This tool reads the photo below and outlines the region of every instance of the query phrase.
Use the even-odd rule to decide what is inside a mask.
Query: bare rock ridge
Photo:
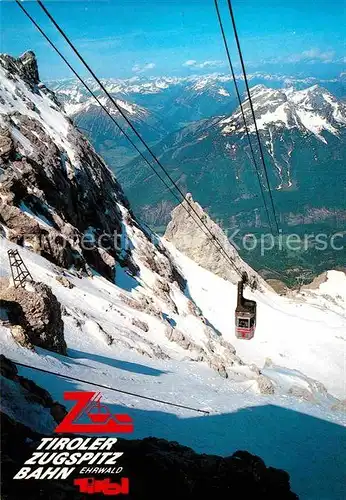
[[[111,235],[121,230],[121,213],[115,201],[127,203],[120,187],[106,166],[86,140],[76,131],[47,90],[39,83],[36,59],[33,53],[29,52],[18,59],[5,55],[0,56],[0,67],[5,69],[1,84],[1,103],[7,114],[1,113],[0,150],[2,171],[0,221],[6,227],[8,238],[14,242],[31,246],[53,262],[64,267],[74,265],[79,268],[87,262],[103,275],[113,278],[117,248],[110,236],[108,255],[102,254],[97,247],[83,251],[80,242],[86,232],[92,227],[96,238],[98,233],[106,232]]]
[[[13,74],[16,73],[25,81],[31,85],[37,85],[40,81],[37,60],[35,55],[33,51],[27,51],[17,59],[7,55],[3,59],[3,65],[7,70]]]
[[[225,279],[235,284],[239,279],[239,275],[231,266],[228,260],[215,244],[211,236],[203,226],[201,222],[196,222],[197,216],[194,214],[197,213],[209,230],[212,235],[214,235],[221,244],[225,252],[236,266],[241,272],[245,271],[248,275],[250,283],[258,287],[268,287],[264,280],[249,266],[241,259],[235,247],[231,244],[226,235],[222,230],[208,215],[197,202],[194,201],[191,194],[187,194],[187,199],[189,203],[184,202],[175,208],[172,212],[172,219],[168,225],[164,236],[166,240],[170,242],[180,251],[204,268]]]

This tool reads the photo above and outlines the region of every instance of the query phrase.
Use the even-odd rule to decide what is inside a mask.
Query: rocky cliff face
[[[63,110],[53,93],[40,82],[36,59],[31,51],[16,59],[7,55],[0,55],[0,231],[11,241],[30,248],[59,266],[92,272],[92,269],[113,282],[115,275],[115,269],[118,263],[133,275],[139,271],[131,255],[133,244],[126,238],[126,227],[138,226],[122,190],[115,177],[84,136],[80,134]],[[179,281],[179,275],[158,247],[151,257],[151,265],[156,265],[158,274]],[[141,232],[143,252],[149,244],[146,234]]]
[[[63,112],[53,94],[40,83],[35,56],[32,52],[27,52],[17,60],[4,54],[0,58],[0,138],[1,193],[0,221],[7,237],[12,241],[30,246],[57,264],[66,267],[74,266],[81,268],[87,263],[109,279],[113,279],[115,266],[121,252],[116,235],[122,235],[122,216],[120,206],[127,207],[128,203],[116,179],[88,142],[73,126],[71,121]]]

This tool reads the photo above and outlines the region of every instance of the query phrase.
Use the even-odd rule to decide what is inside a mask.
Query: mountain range
[[[174,490],[179,498],[202,498],[207,493],[223,499],[231,492],[251,498],[297,499],[291,488],[303,498],[344,498],[345,387],[343,375],[346,320],[346,273],[330,269],[310,285],[282,297],[243,260],[217,224],[190,195],[188,206],[180,204],[173,212],[165,237],[153,234],[138,220],[116,176],[65,112],[53,92],[40,81],[35,55],[30,51],[19,58],[0,55],[0,284],[1,410],[3,417],[2,489],[10,500],[20,498],[77,498],[72,480],[18,482],[12,479],[43,435],[50,436],[74,404],[64,396],[67,391],[102,391],[102,400],[112,415],[128,415],[134,424],[133,432],[120,441],[131,486],[131,494],[135,499],[167,498],[167,485],[174,475]],[[245,270],[253,285],[245,289],[245,297],[257,302],[257,324],[254,340],[246,341],[234,337],[234,312],[237,301],[237,283]],[[332,99],[328,126],[308,133],[322,147],[343,132],[338,109]],[[221,141],[230,141],[229,126],[237,123],[237,110],[233,121],[203,121],[190,130],[194,139],[209,131]],[[14,287],[7,251],[18,253],[30,273],[20,287]],[[191,216],[192,208],[222,246],[230,259],[225,260],[209,234],[205,234]],[[303,99],[306,107],[315,96],[316,88]],[[303,120],[292,120],[292,130],[302,127]],[[240,126],[236,135],[239,142],[244,134]],[[322,91],[324,101],[328,102],[329,95]],[[111,474],[112,482],[122,476]],[[275,96],[282,106],[282,96]]]
[[[346,105],[321,86],[313,86],[299,92],[292,88],[278,90],[259,85],[251,89],[253,104],[266,162],[270,185],[283,223],[290,224],[291,213],[303,211],[305,207],[325,207],[342,209],[345,197],[345,157]],[[185,191],[196,192],[201,203],[216,216],[222,219],[227,227],[232,226],[233,219],[251,226],[266,224],[261,204],[260,192],[240,110],[238,107],[231,115],[215,117],[195,122],[169,135],[155,148],[163,164],[168,166],[170,173]],[[154,205],[162,200],[161,192],[140,160],[135,160],[124,168],[119,175],[127,192],[136,199],[138,205]],[[248,126],[258,168],[264,185],[262,164],[249,102],[244,100],[243,108]],[[144,192],[137,188],[144,183],[151,188]],[[260,210],[260,222],[254,210]]]
[[[104,80],[104,84],[138,129],[184,192],[192,192],[207,210],[228,232],[238,227],[242,232],[250,230],[260,232],[268,229],[268,216],[264,206],[257,174],[261,179],[273,229],[274,220],[249,103],[244,97],[243,105],[255,156],[255,165],[251,157],[240,110],[235,99],[232,80],[228,75],[213,74],[205,76],[178,78],[156,78],[148,79],[137,77],[127,80]],[[279,226],[284,231],[328,233],[329,237],[341,230],[346,216],[344,204],[345,194],[345,83],[343,75],[333,80],[318,81],[314,78],[297,78],[257,73],[249,77],[255,112]],[[177,200],[167,189],[163,189],[151,170],[137,158],[133,149],[119,134],[118,130],[101,109],[74,80],[51,83],[67,112],[89,137],[99,152],[103,154],[121,181],[126,193],[140,217],[158,230],[163,230],[169,219],[169,215]],[[329,249],[324,256],[310,248],[293,256],[282,252],[265,257],[254,253],[246,254],[256,268],[288,267],[296,269],[298,274],[307,269],[314,274],[326,269],[324,260],[335,266],[343,266],[344,251],[334,252]],[[94,82],[87,82],[113,114],[114,109],[101,94]],[[239,83],[243,97],[244,85],[240,78]],[[128,131],[127,125],[120,119],[121,124]]]
[[[252,99],[279,228],[285,233],[294,232],[302,235],[324,233],[330,239],[336,233],[341,233],[342,240],[340,250],[328,247],[325,252],[320,252],[310,245],[294,253],[290,252],[274,251],[267,255],[261,255],[257,251],[242,253],[258,269],[279,269],[285,274],[289,270],[285,280],[290,283],[291,269],[296,276],[306,272],[315,274],[325,270],[327,266],[344,266],[346,251],[345,239],[343,231],[346,218],[345,204],[346,194],[345,148],[346,134],[346,107],[344,102],[334,96],[325,88],[315,85],[302,90],[296,90],[291,87],[284,89],[272,89],[260,84],[251,89]],[[155,151],[182,191],[194,193],[204,208],[230,233],[239,228],[244,231],[267,232],[269,228],[256,170],[261,180],[272,226],[274,220],[249,102],[244,100],[243,107],[255,156],[255,167],[245,132],[242,116],[238,107],[231,115],[214,117],[195,122],[169,135],[157,145]],[[137,158],[124,167],[118,176],[135,209],[144,219],[156,228],[166,224],[175,199],[170,192],[163,191],[145,164]]]
[[[218,73],[203,76],[146,78],[137,76],[129,79],[106,79],[101,81],[112,96],[125,106],[124,110],[136,124],[148,142],[152,144],[159,141],[169,133],[178,130],[193,121],[233,112],[237,105],[232,78],[228,75]],[[102,112],[80,82],[71,79],[67,80],[49,81],[48,85],[65,105],[66,111],[83,130],[92,141],[98,151],[103,154],[114,170],[134,157],[136,153],[119,135],[119,131]],[[345,82],[342,76],[338,79],[321,81],[311,78],[296,78],[287,76],[256,73],[249,76],[251,85],[270,83],[272,87],[278,88],[293,85],[297,88],[303,88],[316,83],[324,85],[338,97],[346,96]],[[114,113],[113,108],[102,95],[98,86],[94,81],[89,79],[86,83],[98,97],[102,97],[102,103]],[[245,90],[244,81],[240,76],[238,82],[242,94]],[[127,131],[127,126],[121,121]]]

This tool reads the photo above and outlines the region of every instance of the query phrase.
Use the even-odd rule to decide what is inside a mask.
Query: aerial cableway
[[[98,104],[109,117],[134,148],[144,161],[158,177],[165,186],[182,205],[188,214],[194,221],[199,229],[210,239],[212,243],[223,256],[244,285],[243,274],[243,270],[239,268],[225,249],[215,234],[213,233],[167,170],[127,116],[109,92],[64,31],[44,5],[41,0],[36,0],[41,8],[97,83],[112,105],[122,117],[150,156],[150,161],[143,153],[128,134],[104,105],[84,80],[77,72],[42,29],[19,0],[15,0],[17,4],[20,8],[57,53]],[[261,175],[257,165],[242,106],[239,91],[235,77],[227,42],[218,7],[217,0],[215,0],[215,4],[229,63],[236,88],[236,91],[239,102],[256,171],[270,227],[272,226],[261,180]],[[245,68],[242,56],[233,13],[231,5],[229,0],[229,6],[232,22],[241,59],[244,76],[247,87],[250,105],[252,109],[253,118],[260,149],[262,162],[268,189],[270,195],[273,212],[277,230],[278,226],[264,158],[257,127],[250,94],[246,77]],[[162,175],[157,169],[161,169]]]
[[[42,372],[47,374],[52,375],[76,382],[78,382],[105,389],[114,392],[158,403],[182,409],[185,409],[206,415],[211,414],[209,410],[197,408],[185,405],[180,404],[176,402],[172,402],[137,393],[130,392],[125,390],[107,386],[103,384],[100,384],[94,381],[90,381],[71,376],[66,374],[57,372],[26,364],[15,360],[10,360],[17,365],[25,368]]]

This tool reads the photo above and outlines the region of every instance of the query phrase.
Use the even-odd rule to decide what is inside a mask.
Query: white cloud
[[[331,50],[326,51],[322,51],[318,48],[314,48],[302,52],[298,54],[294,54],[287,58],[287,62],[299,62],[303,61],[310,62],[332,62],[334,55],[335,57],[335,52]]]
[[[188,60],[184,62],[183,65],[183,66],[187,67],[191,66],[195,66],[197,63],[197,61],[195,60]]]
[[[196,68],[198,69],[211,68],[220,67],[224,66],[225,62],[218,60],[207,60],[200,63],[198,61],[194,60],[188,60],[183,63],[183,66],[188,67]]]
[[[206,68],[219,67],[224,65],[224,62],[219,60],[207,60],[197,66],[201,68]]]
[[[138,64],[136,64],[132,67],[132,71],[136,73],[142,73],[152,69],[156,67],[155,63],[151,62],[152,63],[147,63],[142,65]]]

